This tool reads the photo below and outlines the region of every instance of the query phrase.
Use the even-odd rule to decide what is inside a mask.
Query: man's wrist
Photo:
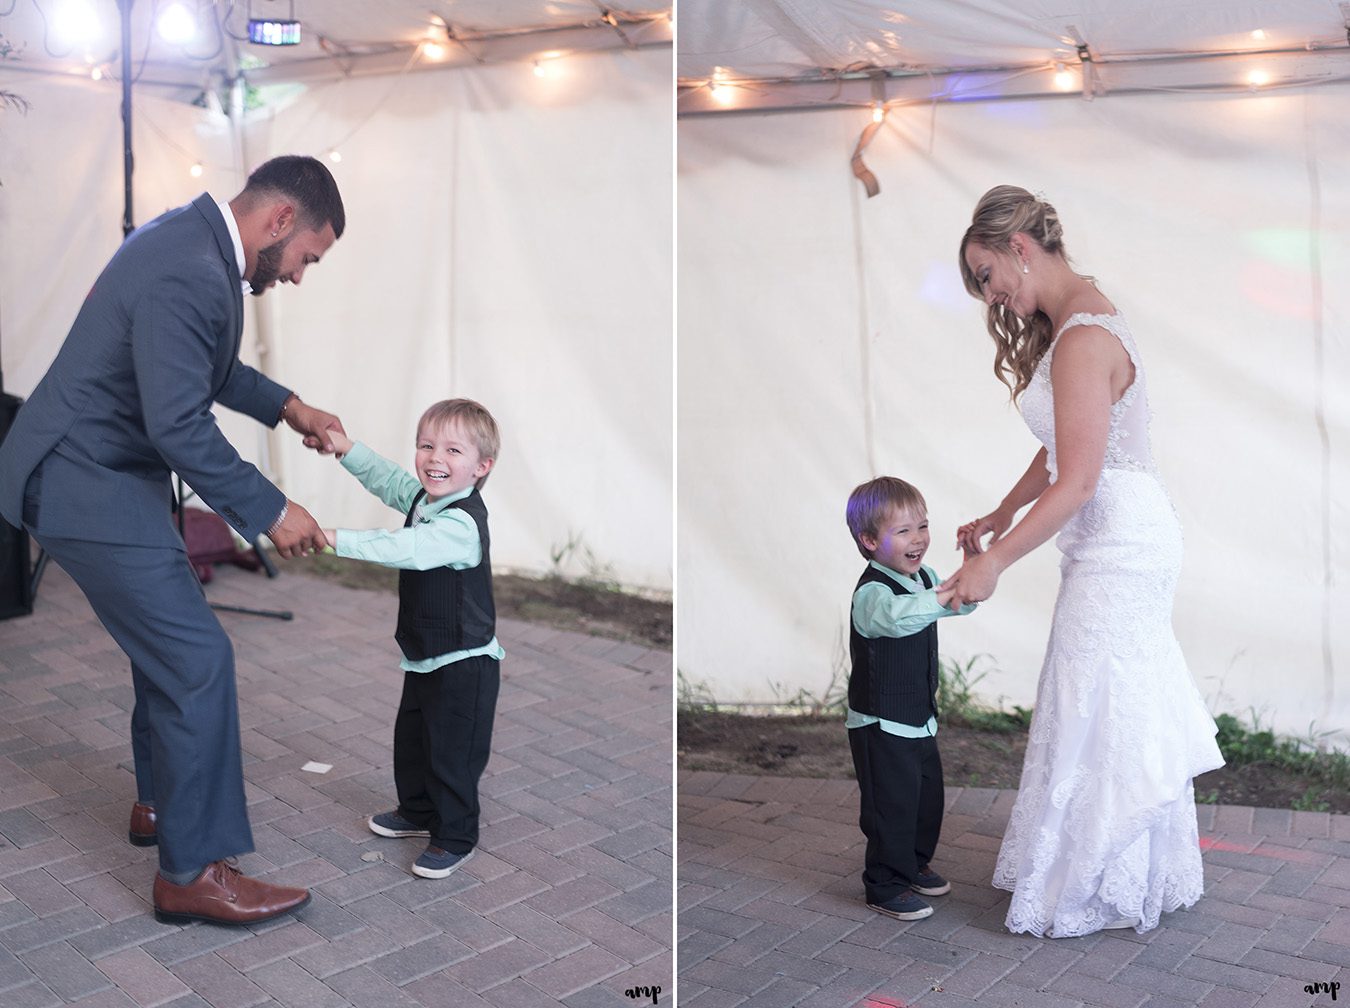
[[[277,418],[278,422],[287,421],[294,417],[295,409],[301,402],[299,397],[296,393],[291,392],[283,403]]]
[[[276,533],[284,522],[287,516],[289,508],[289,500],[283,504],[283,507],[275,520],[269,528],[266,534],[270,537]]]

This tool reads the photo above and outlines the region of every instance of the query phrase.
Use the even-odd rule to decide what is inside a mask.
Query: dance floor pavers
[[[867,910],[862,901],[863,840],[857,826],[857,793],[854,781],[773,778],[685,771],[679,775],[678,959],[680,1008],[901,1008],[905,1006],[1021,1006],[1025,1008],[1306,1008],[1333,1004],[1331,992],[1308,993],[1309,985],[1340,983],[1336,1004],[1350,996],[1350,816],[1226,806],[1199,805],[1207,894],[1194,908],[1169,914],[1152,932],[1110,931],[1072,940],[1039,939],[1005,932],[1008,895],[988,884],[1016,791],[949,787],[943,837],[933,866],[953,883],[952,893],[932,900],[933,916],[905,924]]]
[[[251,928],[159,925],[150,908],[156,851],[128,845],[126,820],[135,795],[128,736],[132,689],[128,666],[64,571],[48,567],[33,614],[0,622],[0,1006],[171,1006],[444,1008],[633,1005],[624,991],[642,985],[672,989],[671,654],[504,619],[498,626],[506,657],[491,760],[481,786],[484,830],[474,860],[445,880],[417,879],[408,869],[425,841],[379,839],[364,826],[367,815],[392,807],[392,726],[401,684],[392,637],[396,597],[355,590],[285,571],[278,578],[221,566],[206,591],[212,602],[295,612],[293,621],[221,612],[236,649],[247,795],[257,850],[238,861],[246,873],[312,889],[312,903],[297,914]],[[332,765],[326,774],[301,770],[310,761]]]

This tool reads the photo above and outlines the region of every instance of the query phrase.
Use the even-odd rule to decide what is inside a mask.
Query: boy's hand
[[[945,608],[952,609],[950,602],[955,589],[954,588],[939,588],[936,593],[936,598],[939,604]]]
[[[336,549],[336,529],[324,529],[323,532],[325,538],[330,549]]]
[[[337,459],[340,459],[350,452],[353,442],[344,432],[330,429],[327,433],[333,447],[334,454]]]

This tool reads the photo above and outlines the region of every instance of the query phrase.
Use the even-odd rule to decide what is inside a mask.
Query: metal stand
[[[268,610],[208,602],[211,608],[218,611],[231,612],[290,621],[295,617],[290,610]],[[187,500],[195,494],[191,490],[186,490],[181,476],[175,474],[178,528],[181,536],[185,536],[184,506]],[[253,542],[252,546],[269,579],[278,576],[277,568],[266,555],[265,551],[260,544],[260,538]]]
[[[35,600],[40,582],[50,557],[40,545],[31,576],[29,590],[29,598]]]

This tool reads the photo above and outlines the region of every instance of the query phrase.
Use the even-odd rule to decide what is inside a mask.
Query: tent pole
[[[124,213],[122,226],[124,238],[134,230],[132,186],[133,163],[132,142],[132,110],[131,105],[132,87],[131,64],[131,12],[135,0],[118,0],[121,25],[121,67],[123,139],[124,193]]]

